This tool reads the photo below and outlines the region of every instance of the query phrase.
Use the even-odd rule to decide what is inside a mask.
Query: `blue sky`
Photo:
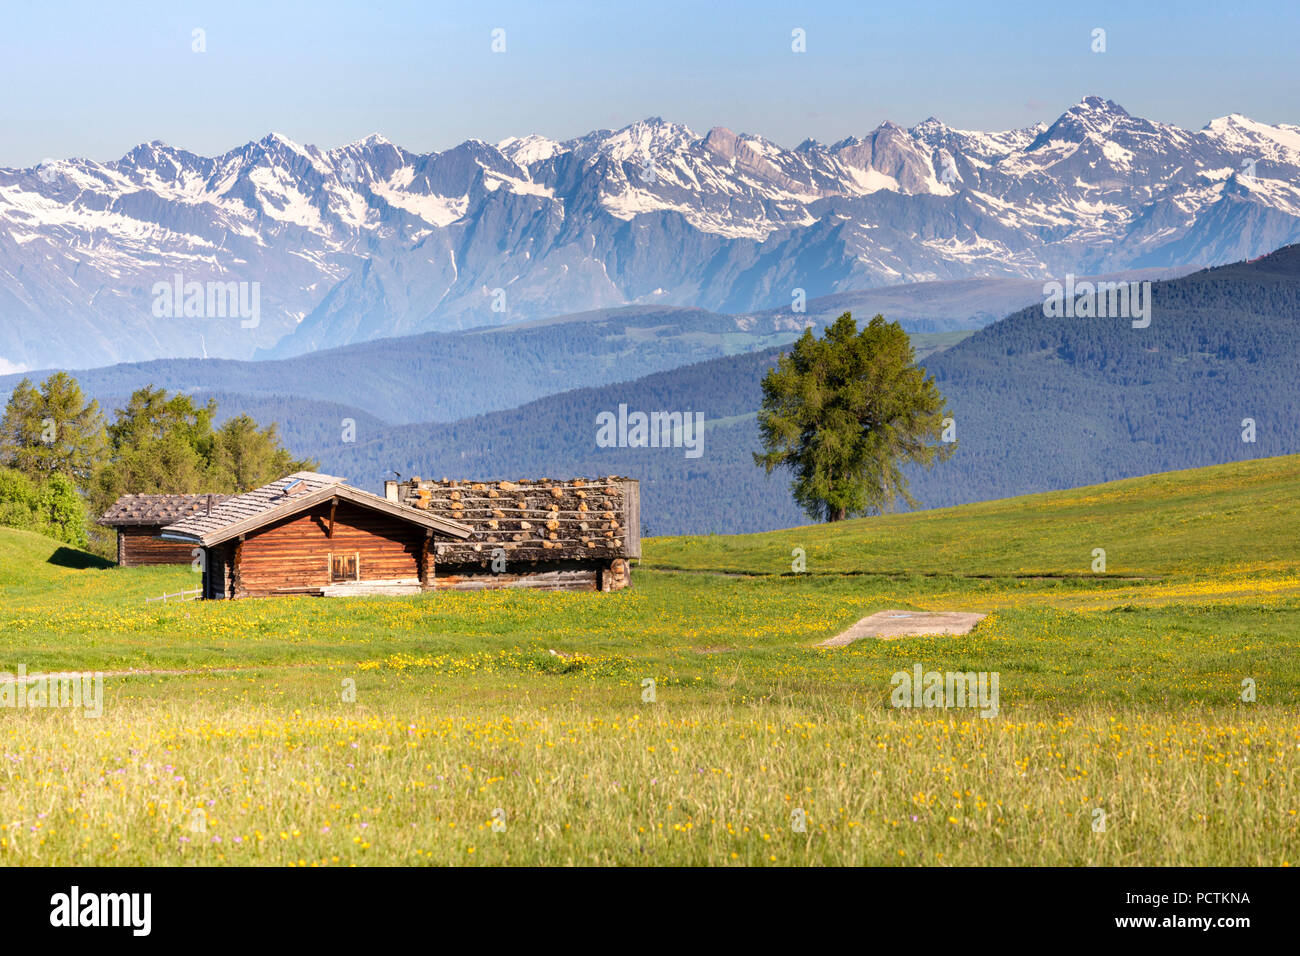
[[[808,137],[828,141],[866,132],[887,118],[906,126],[933,115],[959,128],[1004,129],[1052,119],[1089,92],[1113,99],[1134,113],[1192,128],[1232,111],[1270,122],[1300,123],[1300,71],[1295,68],[1294,41],[1300,33],[1300,2],[1057,3],[1000,2],[808,3],[779,2],[527,3],[283,2],[45,3],[8,8],[0,44],[0,166],[27,166],[52,157],[117,158],[139,143],[157,139],[204,154],[216,154],[272,131],[329,148],[377,132],[413,150],[442,149],[472,137],[489,141],[534,132],[560,139],[658,114],[702,132],[715,125],[764,135],[789,147]],[[807,53],[791,52],[791,30],[806,30]],[[1106,29],[1107,52],[1091,52],[1091,31]],[[491,52],[492,29],[505,29],[506,52]],[[194,29],[205,30],[206,53],[192,52]]]

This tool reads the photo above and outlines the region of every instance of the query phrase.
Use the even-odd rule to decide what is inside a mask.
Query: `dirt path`
[[[903,637],[944,634],[959,635],[968,633],[977,623],[985,618],[986,614],[969,612],[943,612],[884,610],[862,619],[843,632],[816,645],[827,648],[842,647],[864,638],[894,639]]]

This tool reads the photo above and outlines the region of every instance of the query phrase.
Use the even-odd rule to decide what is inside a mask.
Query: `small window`
[[[359,580],[359,553],[334,554],[330,554],[330,582],[355,581]]]

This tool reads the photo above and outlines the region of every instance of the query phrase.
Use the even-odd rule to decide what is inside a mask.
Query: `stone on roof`
[[[407,507],[436,514],[472,527],[475,533],[468,540],[438,542],[435,558],[442,564],[487,564],[499,550],[511,561],[544,562],[571,559],[607,559],[640,556],[639,485],[635,480],[614,476],[595,478],[543,479],[511,481],[433,481],[414,478],[399,484],[396,499]]]

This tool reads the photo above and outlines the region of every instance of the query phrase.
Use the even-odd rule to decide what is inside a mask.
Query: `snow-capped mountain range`
[[[960,131],[931,118],[908,130],[893,124],[827,146],[809,140],[792,149],[719,127],[703,135],[657,118],[563,142],[532,135],[491,145],[474,139],[442,152],[414,154],[378,136],[331,150],[303,146],[275,133],[211,159],[156,142],[138,147],[118,161],[61,160],[26,169],[0,169],[0,372],[57,365],[76,367],[157,357],[285,355],[386,336],[505,323],[630,303],[678,304],[739,313],[790,304],[797,288],[810,297],[857,288],[976,276],[1042,277],[1219,263],[1253,257],[1300,240],[1300,128],[1228,115],[1195,132],[1132,116],[1114,102],[1089,96],[1050,124],[999,133]]]

